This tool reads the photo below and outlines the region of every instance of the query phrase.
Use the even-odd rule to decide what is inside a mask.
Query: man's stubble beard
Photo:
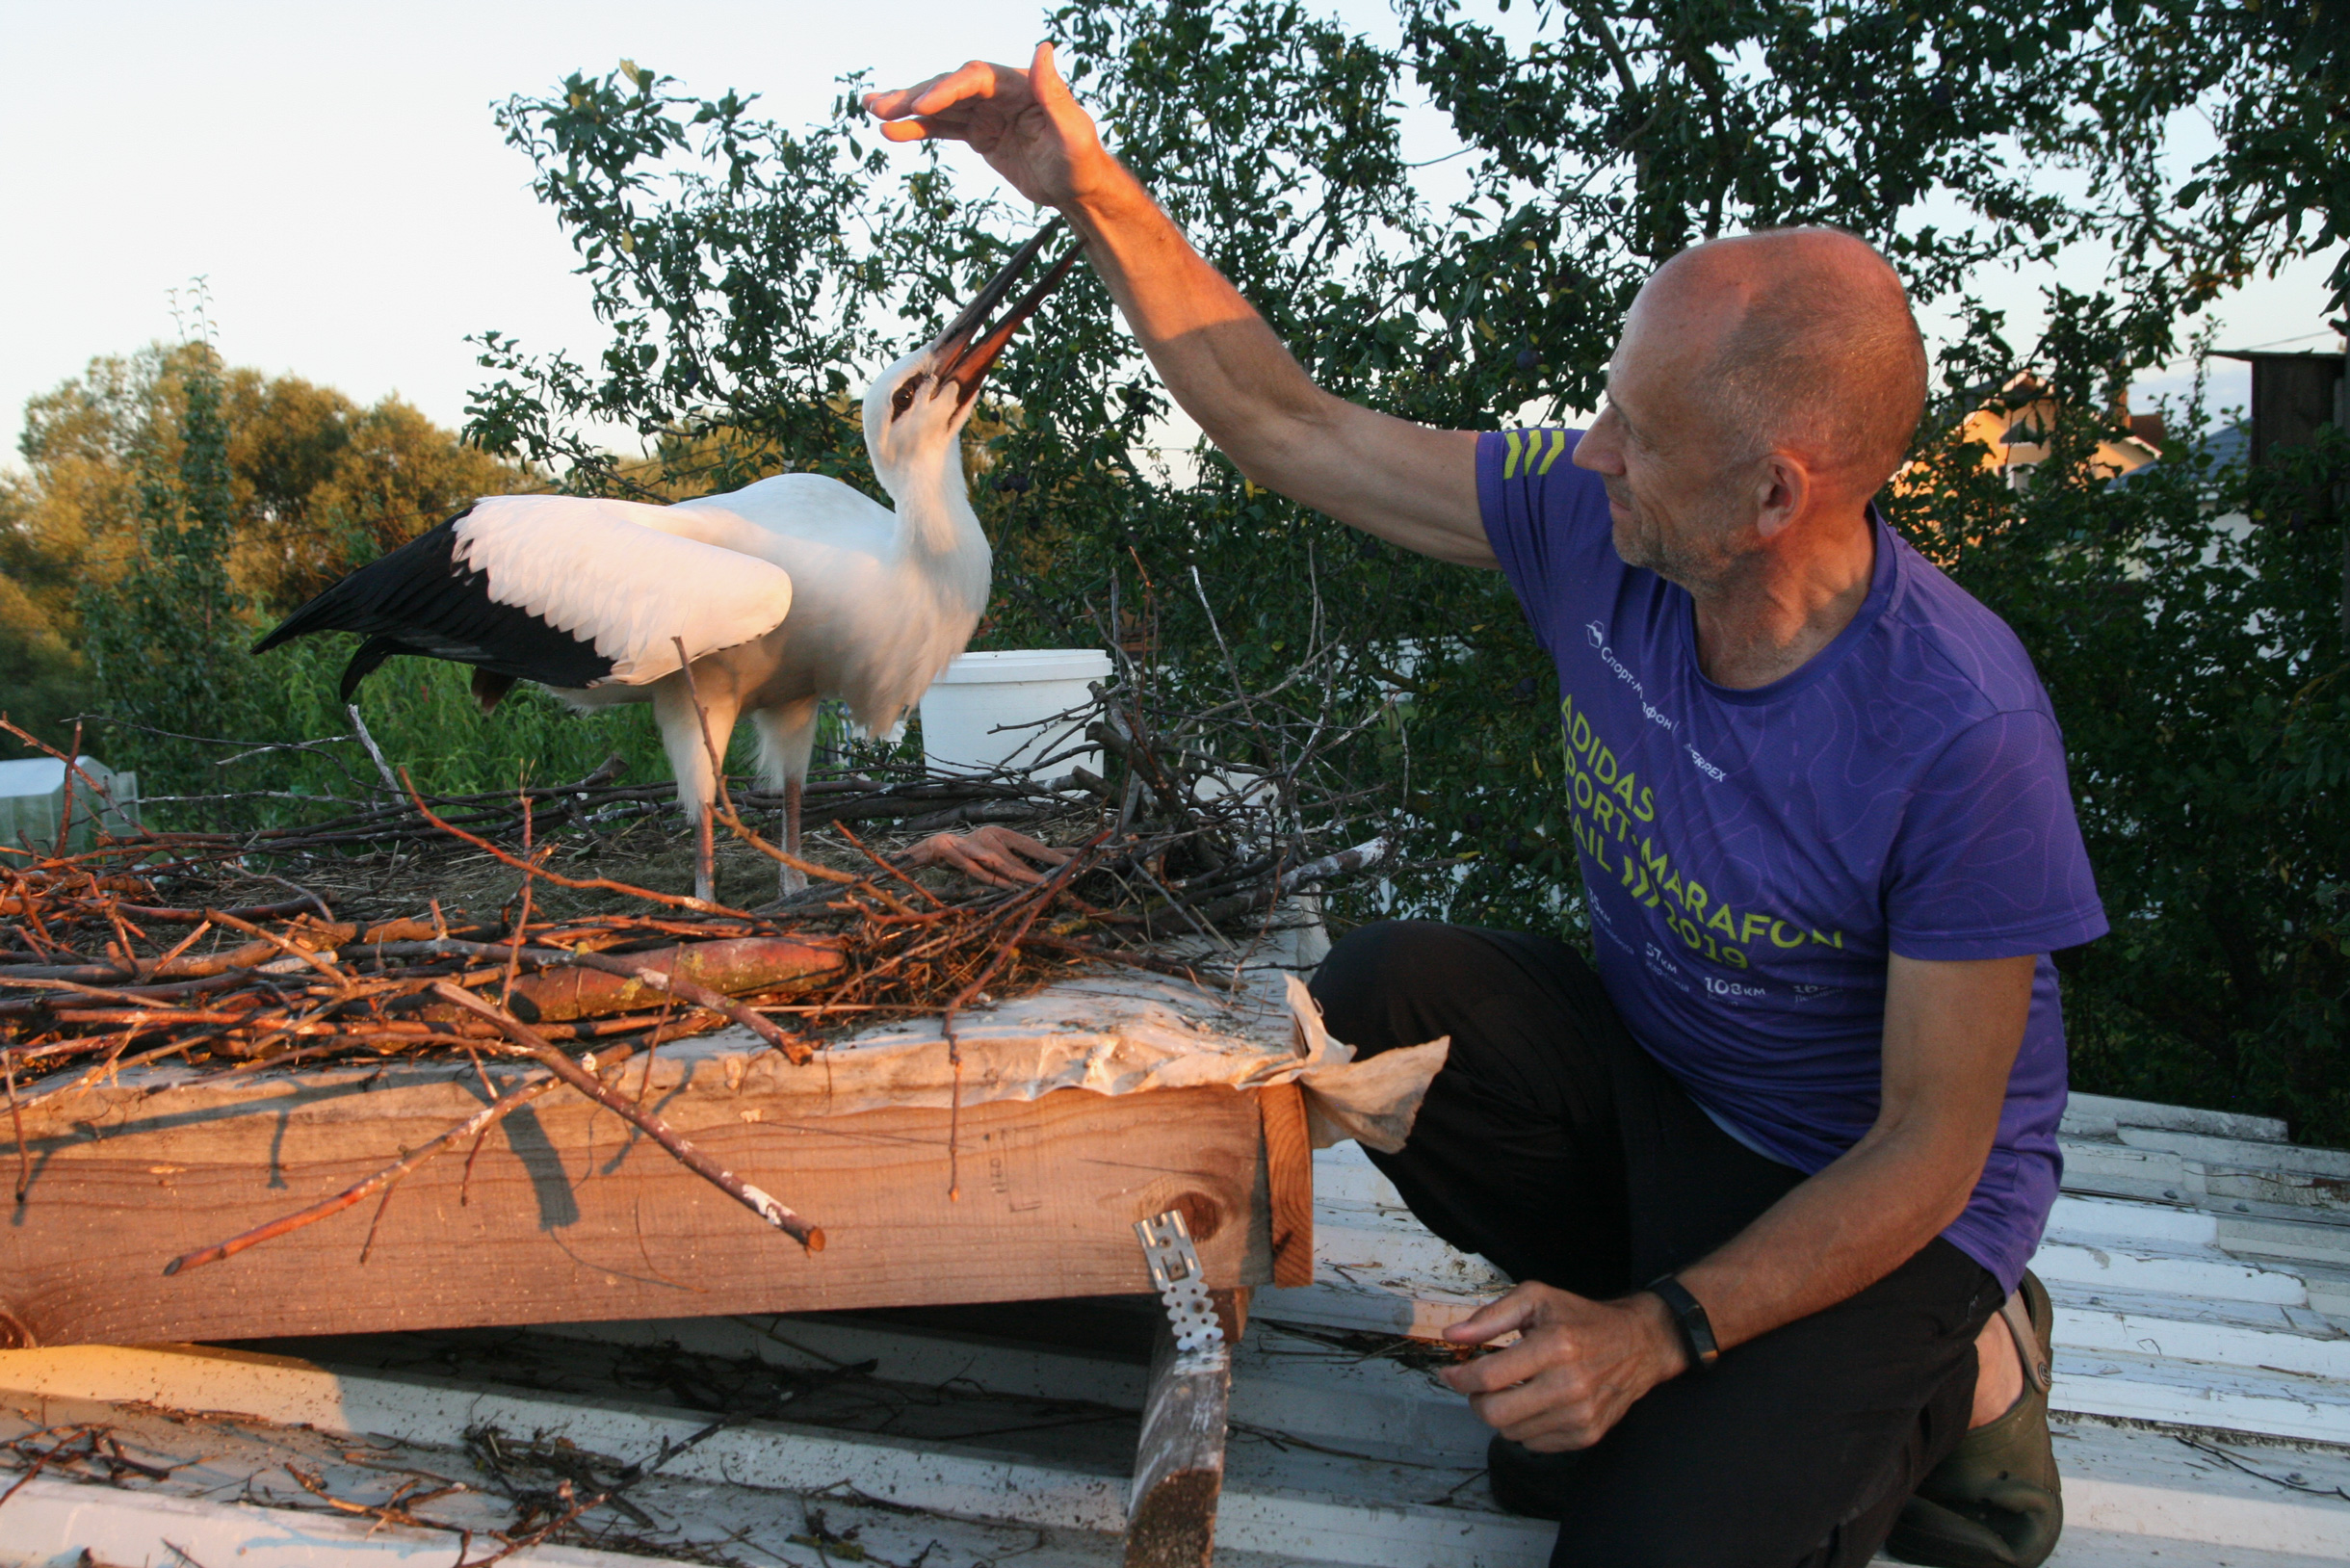
[[[1729,532],[1715,517],[1708,517],[1701,528],[1680,532],[1696,536],[1692,540],[1661,526],[1656,515],[1628,492],[1609,485],[1609,493],[1624,509],[1624,517],[1611,520],[1611,539],[1620,558],[1630,566],[1648,570],[1699,595],[1733,573],[1737,561],[1737,554],[1722,547]]]

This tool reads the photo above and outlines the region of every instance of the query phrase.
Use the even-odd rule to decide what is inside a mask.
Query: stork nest
[[[620,784],[613,763],[574,784],[492,797],[385,796],[344,820],[248,833],[142,832],[66,854],[72,806],[56,853],[0,850],[0,1077],[13,1125],[19,1202],[32,1174],[24,1113],[72,1100],[123,1069],[172,1061],[177,1084],[298,1066],[496,1053],[535,1058],[548,1073],[328,1203],[178,1260],[173,1268],[222,1258],[347,1207],[538,1092],[565,1086],[598,1099],[777,1227],[820,1247],[822,1232],[720,1169],[646,1111],[611,1096],[604,1076],[634,1053],[734,1024],[801,1063],[848,1030],[898,1013],[953,1016],[977,998],[1023,994],[1083,966],[1133,965],[1214,983],[1247,960],[1288,896],[1378,864],[1384,839],[1308,858],[1294,829],[1294,776],[1219,774],[1197,753],[1151,741],[1137,712],[1105,704],[1087,734],[1116,760],[1116,784],[1079,770],[1050,787],[1024,775],[945,779],[855,775],[812,781],[805,797],[809,857],[786,855],[744,820],[779,800],[722,788],[717,818],[726,831],[718,892],[744,900],[787,863],[812,880],[812,891],[751,910],[642,884],[689,881],[692,850],[668,787]],[[1015,824],[1068,857],[1029,881],[986,886],[901,865],[889,851],[932,831],[983,823]]]

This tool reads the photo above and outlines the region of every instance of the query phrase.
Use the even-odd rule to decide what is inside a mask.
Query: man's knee
[[[1475,940],[1475,933],[1437,921],[1379,921],[1356,928],[1339,939],[1318,968],[1309,987],[1331,1035],[1367,1057],[1399,1046],[1421,1043],[1419,1038],[1407,1038],[1403,1022],[1435,1005],[1463,949]]]
[[[1450,1034],[1459,1048],[1463,1031],[1475,1034],[1492,1023],[1494,999],[1512,996],[1551,1022],[1606,1006],[1596,980],[1574,953],[1554,937],[1415,920],[1373,922],[1344,936],[1323,960],[1310,987],[1332,1035],[1368,1056]]]

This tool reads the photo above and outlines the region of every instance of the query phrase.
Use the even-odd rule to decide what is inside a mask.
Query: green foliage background
[[[12,720],[62,747],[78,716],[90,716],[88,748],[141,775],[154,823],[250,824],[291,819],[375,789],[373,771],[354,744],[264,750],[350,733],[335,689],[352,640],[312,640],[258,661],[248,650],[258,634],[317,588],[483,494],[535,485],[535,476],[466,447],[396,400],[364,409],[308,382],[226,367],[202,338],[118,360],[103,359],[29,408],[26,473],[0,486],[0,701]],[[640,777],[658,777],[666,763],[647,717],[630,710],[577,719],[540,690],[519,692],[485,720],[469,696],[463,670],[405,660],[365,686],[359,702],[372,732],[428,791],[493,791],[528,777],[580,777],[617,751]],[[245,797],[182,805],[171,797]]]
[[[1911,479],[1886,499],[1899,525],[2020,631],[2053,693],[2115,936],[2063,959],[2082,1085],[2290,1115],[2302,1137],[2350,1143],[2343,1068],[2346,713],[2338,610],[2342,527],[2304,499],[2340,470],[2252,477],[2174,443],[2166,463],[2114,485],[2084,468],[2133,370],[2169,359],[2197,310],[2229,288],[2350,235],[2350,44],[2337,0],[2234,7],[2208,0],[2065,0],[2018,12],[1939,0],[1472,3],[1396,0],[1401,44],[1389,49],[1284,0],[1115,0],[1049,13],[1075,84],[1118,151],[1326,386],[1419,421],[1483,429],[1593,405],[1623,309],[1654,265],[1697,238],[1770,223],[1835,222],[1878,241],[1925,302],[1962,323]],[[1162,452],[1165,397],[1083,272],[1005,360],[968,457],[998,566],[981,646],[1115,642],[1157,654],[1160,691],[1178,703],[1223,683],[1209,606],[1245,683],[1274,681],[1318,635],[1345,650],[1325,677],[1340,714],[1383,714],[1344,758],[1367,793],[1314,832],[1334,842],[1397,832],[1410,864],[1342,905],[1354,918],[1403,906],[1478,922],[1578,928],[1575,855],[1554,776],[1555,684],[1500,579],[1410,558],[1254,488],[1215,455]],[[936,327],[1036,221],[925,151],[884,148],[845,91],[827,118],[793,126],[630,64],[501,105],[497,121],[575,246],[610,343],[588,363],[486,331],[467,434],[519,483],[673,498],[799,467],[874,486],[853,419],[864,375]],[[283,739],[338,731],[326,649],[250,670],[228,640],[138,618],[141,603],[218,604],[253,626],[270,591],[214,580],[173,540],[216,537],[196,370],[181,369],[184,457],[147,461],[136,575],[90,631],[115,712],[179,713],[192,729]],[[658,770],[639,715],[577,720],[526,698],[483,726],[450,670],[398,661],[368,691],[370,724],[442,789],[581,772],[616,748]],[[2030,365],[2061,397],[2054,457],[2018,490],[1945,431]],[[2052,294],[2042,342],[2008,343],[2003,273],[2090,244],[2113,257],[2102,294]],[[1397,115],[1416,95],[1447,114],[1463,148],[1439,175],[1408,165]],[[255,765],[288,792],[346,789],[324,756],[276,753]],[[2193,170],[2165,163],[2167,123],[2193,112],[2217,128],[2216,151]],[[622,461],[587,432],[616,423],[640,432],[655,457]],[[210,768],[151,739],[130,743],[178,781]],[[210,672],[196,686],[137,667],[141,646]]]
[[[2309,497],[2350,475],[2350,443],[2334,438],[2259,473],[2174,446],[2169,459],[2114,483],[2087,479],[2079,462],[2101,431],[2091,420],[2055,431],[2058,450],[2019,496],[1955,440],[1928,451],[1917,486],[1892,499],[1899,526],[2015,628],[2032,653],[2065,727],[2077,808],[2113,932],[2091,946],[2061,955],[2076,1082],[2087,1088],[2289,1115],[2302,1137],[2340,1143],[2350,1132],[2350,1080],[2343,1074],[2350,980],[2343,945],[2350,921],[2350,708],[2344,701],[2342,521],[2313,516]]]

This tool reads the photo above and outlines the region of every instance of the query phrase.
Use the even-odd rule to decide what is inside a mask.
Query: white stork
[[[937,340],[892,365],[869,389],[862,413],[868,452],[896,512],[829,477],[784,473],[733,492],[666,506],[565,496],[493,496],[326,588],[256,644],[256,653],[300,635],[340,629],[367,636],[342,674],[342,699],[392,654],[425,655],[474,666],[473,690],[487,712],[518,679],[537,681],[579,709],[650,701],[684,808],[700,831],[694,896],[714,899],[712,752],[722,758],[738,719],[747,714],[759,738],[761,778],[785,792],[785,849],[799,852],[799,806],[822,698],[837,695],[865,733],[891,731],[975,630],[987,599],[992,553],[969,501],[958,439],[986,369],[1077,259],[1074,246],[985,333],[979,327],[1043,248],[1052,223],[1029,242]],[[673,639],[683,638],[708,730],[707,745]],[[782,888],[796,892],[805,881],[787,866]]]

